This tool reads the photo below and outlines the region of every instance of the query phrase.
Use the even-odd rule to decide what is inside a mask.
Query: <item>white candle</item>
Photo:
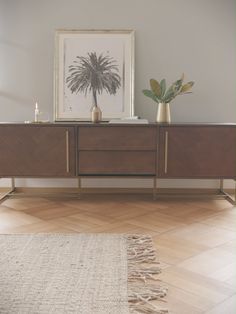
[[[38,104],[36,101],[35,106],[35,122],[38,122],[39,120],[39,113]]]

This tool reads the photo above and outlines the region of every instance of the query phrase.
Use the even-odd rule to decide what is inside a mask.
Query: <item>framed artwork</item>
[[[134,30],[57,30],[55,41],[55,62],[54,85],[54,117],[55,121],[73,121],[80,120],[89,121],[91,118],[91,110],[95,103],[101,109],[103,120],[117,119],[133,115],[134,97]]]

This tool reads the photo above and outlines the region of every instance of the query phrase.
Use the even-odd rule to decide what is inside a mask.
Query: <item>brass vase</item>
[[[158,106],[156,122],[161,123],[169,123],[171,122],[170,111],[170,104],[168,103],[159,103]]]
[[[91,113],[91,120],[93,123],[97,123],[101,121],[102,121],[102,113],[101,109],[97,106],[94,105],[92,108]]]

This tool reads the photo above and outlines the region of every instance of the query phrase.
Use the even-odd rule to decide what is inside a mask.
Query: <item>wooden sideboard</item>
[[[5,123],[0,125],[0,177],[38,177],[42,178],[51,177],[67,177],[76,178],[98,176],[132,176],[153,178],[156,183],[156,178],[192,178],[231,179],[236,180],[236,124],[158,124],[154,123],[141,125],[137,124],[116,124],[102,123],[96,124],[80,122],[76,123],[24,124]],[[220,190],[223,194],[222,184]]]

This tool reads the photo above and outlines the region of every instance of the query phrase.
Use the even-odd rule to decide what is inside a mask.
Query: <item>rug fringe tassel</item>
[[[159,279],[154,277],[154,275],[161,273],[161,269],[158,267],[140,268],[136,268],[130,267],[129,270],[128,275],[128,279],[130,282],[138,280],[140,280],[146,283],[147,279],[155,280],[159,280]]]
[[[160,308],[150,302],[156,300],[165,302],[164,298],[168,292],[166,287],[150,285],[149,280],[159,280],[154,276],[162,272],[161,271],[160,267],[151,265],[148,267],[143,267],[142,264],[159,264],[156,260],[156,253],[153,247],[153,243],[151,237],[147,235],[127,235],[128,251],[128,279],[129,301],[130,313],[160,314],[167,314],[169,310]]]
[[[148,305],[149,304],[136,304],[131,306],[130,307],[130,313],[134,313],[134,314],[138,313],[151,314],[167,314],[168,312],[168,310],[166,309],[160,309],[156,307]]]

